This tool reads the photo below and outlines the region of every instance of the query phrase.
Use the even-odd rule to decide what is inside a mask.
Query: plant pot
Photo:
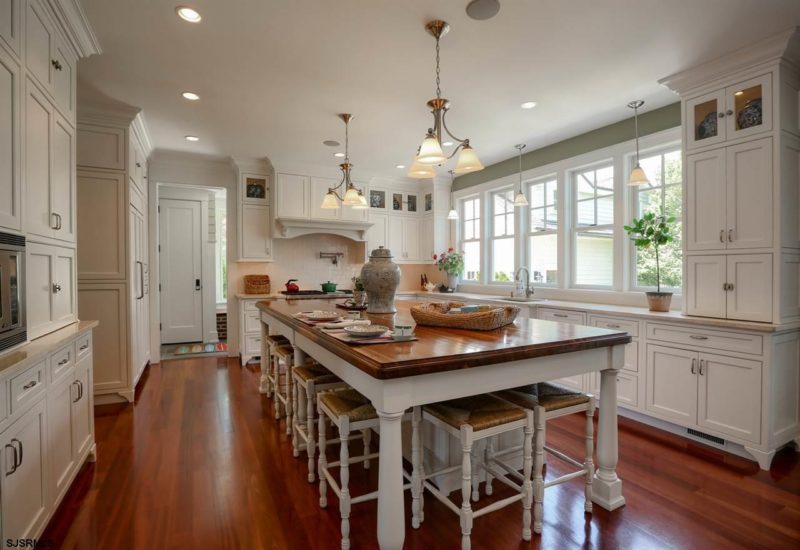
[[[448,274],[447,277],[447,284],[450,289],[454,291],[457,289],[458,279],[458,275],[456,274]]]
[[[362,290],[354,290],[353,293],[353,298],[352,298],[354,305],[359,306],[363,306],[366,301],[366,293]]]
[[[673,293],[669,292],[646,292],[646,296],[648,301],[650,311],[663,312],[669,312],[671,300]]]

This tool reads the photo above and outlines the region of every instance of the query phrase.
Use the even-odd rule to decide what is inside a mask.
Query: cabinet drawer
[[[538,308],[537,313],[537,318],[545,320],[581,325],[586,324],[586,317],[585,313],[575,311],[554,309]]]
[[[245,346],[244,353],[251,355],[260,355],[261,351],[261,342],[262,340],[260,335],[245,335]]]
[[[258,311],[254,312],[245,312],[244,332],[250,334],[248,333],[253,333],[260,334],[260,315]]]
[[[49,356],[49,363],[50,383],[54,384],[59,380],[68,375],[75,366],[75,354],[74,345],[72,343]]]
[[[247,300],[243,301],[243,308],[245,312],[254,312],[258,311],[256,306],[257,300]]]
[[[76,348],[76,360],[79,360],[88,355],[92,353],[92,335],[91,331],[90,331],[80,336],[77,340],[75,344]]]
[[[45,375],[46,361],[42,361],[19,374],[11,379],[11,414],[15,414],[28,404],[44,393],[45,387]]]
[[[622,372],[618,372],[617,377],[617,391],[618,403],[632,407],[639,407],[638,384],[638,376]]]
[[[623,330],[629,333],[633,337],[637,337],[639,334],[639,324],[637,321],[625,318],[598,316],[592,316],[590,322],[591,326],[613,330]]]
[[[761,355],[763,351],[763,338],[757,335],[719,331],[688,326],[684,327],[647,323],[647,340],[656,340],[701,348],[716,349],[726,351]]]

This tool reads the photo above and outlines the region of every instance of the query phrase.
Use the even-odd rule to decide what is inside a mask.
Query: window
[[[513,199],[514,193],[513,189],[492,193],[492,216],[491,239],[492,264],[491,270],[493,282],[512,282],[514,277],[515,249],[514,227],[515,219]]]
[[[479,197],[462,200],[461,224],[462,248],[464,255],[464,259],[465,267],[462,276],[462,280],[467,281],[480,281],[481,251],[481,202]]]
[[[659,261],[662,289],[680,289],[682,285],[682,256],[681,249],[682,227],[681,213],[682,199],[682,169],[680,148],[640,158],[640,164],[650,181],[649,185],[634,188],[634,217],[639,217],[647,212],[663,213],[667,216],[674,216],[673,233],[676,240],[659,249]],[[655,288],[657,283],[656,274],[656,257],[653,249],[638,250],[634,248],[634,259],[632,263],[634,271],[634,286],[638,288]]]
[[[580,171],[574,173],[574,259],[573,282],[574,286],[581,286],[610,288],[613,284],[614,254],[613,229],[614,215],[614,178],[613,165],[607,165]]]
[[[557,285],[558,267],[558,240],[557,231],[558,227],[557,206],[558,184],[555,178],[545,180],[535,182],[528,184],[528,190],[530,209],[529,215],[528,254],[528,266],[532,283],[540,285]]]

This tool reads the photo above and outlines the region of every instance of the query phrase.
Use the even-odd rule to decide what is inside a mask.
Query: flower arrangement
[[[353,283],[353,289],[356,291],[364,291],[365,289],[363,282],[361,278],[362,277],[355,276],[351,278],[351,282]]]
[[[457,276],[463,272],[464,268],[464,260],[463,253],[454,252],[454,248],[450,247],[447,251],[440,254],[434,254],[433,258],[437,263],[439,271],[444,271],[449,275]]]

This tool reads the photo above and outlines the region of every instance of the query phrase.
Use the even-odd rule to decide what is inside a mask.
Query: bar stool
[[[317,393],[317,404],[319,417],[318,438],[319,456],[318,467],[320,486],[320,507],[327,508],[327,491],[328,483],[339,499],[341,522],[341,549],[350,549],[349,533],[351,505],[379,498],[377,490],[367,494],[351,497],[349,489],[349,464],[361,462],[368,468],[369,460],[377,457],[379,453],[369,453],[369,438],[366,434],[379,427],[379,419],[376,411],[368,399],[354,389]],[[339,430],[340,460],[328,463],[325,451],[327,444],[327,419]],[[349,456],[348,442],[350,431],[362,430],[364,447],[363,455],[354,457]],[[330,469],[339,466],[339,483],[334,479]],[[403,488],[409,488],[412,484],[407,484]],[[404,471],[404,477],[409,478],[408,474]]]
[[[594,473],[593,458],[593,419],[595,407],[595,399],[593,395],[566,389],[550,383],[539,383],[499,392],[495,395],[517,406],[533,411],[535,423],[534,466],[534,531],[540,534],[542,530],[543,503],[544,489],[583,476],[585,485],[585,512],[592,513],[592,482]],[[585,431],[585,453],[584,462],[580,462],[555,449],[545,446],[546,420],[584,411],[586,416]],[[543,476],[544,450],[580,469],[544,483]],[[504,464],[504,469],[512,475],[519,474]],[[502,453],[505,454],[515,450],[510,448]],[[487,479],[487,486],[492,482]]]
[[[533,493],[531,478],[532,461],[531,444],[534,425],[533,412],[488,394],[484,394],[422,406],[421,419],[430,423],[460,440],[462,451],[462,462],[460,466],[448,467],[432,473],[424,473],[422,465],[422,447],[420,443],[420,419],[419,408],[415,408],[412,417],[412,527],[418,528],[423,518],[425,488],[452,511],[459,515],[462,534],[462,550],[468,550],[471,546],[470,537],[474,519],[520,501],[523,507],[523,524],[522,539],[528,542],[531,538],[531,504]],[[495,465],[485,461],[479,461],[475,449],[475,442],[523,428],[523,471],[520,484],[516,484],[494,469]],[[479,467],[494,474],[501,481],[515,490],[516,494],[473,511],[471,501],[473,482],[477,487],[477,471]],[[427,479],[461,469],[462,477],[460,508]]]
[[[292,430],[292,389],[291,370],[293,365],[294,355],[294,346],[288,345],[279,345],[275,348],[274,353],[270,376],[275,400],[275,420],[281,419],[281,406],[286,418],[286,434],[291,436]],[[283,377],[283,383],[280,382]]]
[[[281,345],[290,345],[290,341],[284,335],[264,335],[262,338],[262,345],[260,362],[261,370],[261,375],[259,387],[259,393],[266,394],[269,398],[272,395],[273,387],[270,371],[274,360],[275,349]]]
[[[314,428],[315,414],[315,405],[317,401],[317,394],[321,392],[347,388],[346,384],[323,366],[318,364],[309,364],[292,368],[293,388],[294,388],[292,409],[295,413],[293,417],[293,456],[298,457],[301,449],[305,448],[308,458],[308,481],[312,483],[315,481],[315,471],[316,433]],[[365,435],[368,447],[369,436]],[[364,434],[371,434],[368,429]]]

